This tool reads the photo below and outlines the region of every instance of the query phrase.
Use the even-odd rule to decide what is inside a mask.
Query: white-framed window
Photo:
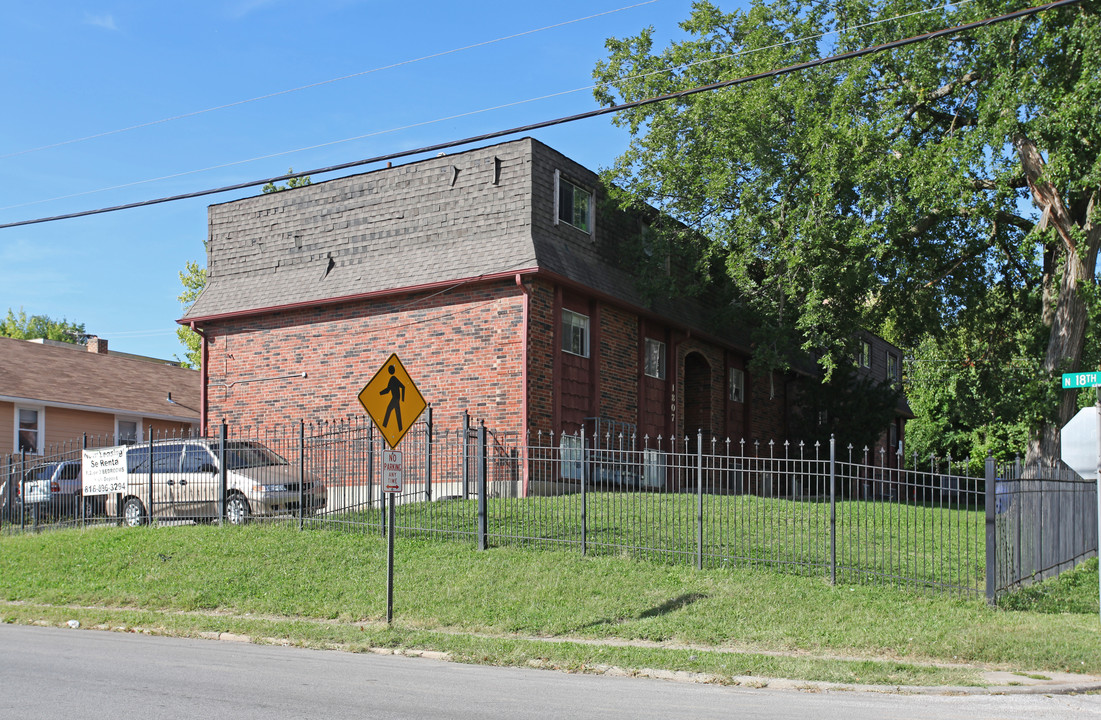
[[[887,381],[892,384],[896,384],[900,382],[900,365],[898,356],[892,353],[887,353]]]
[[[645,366],[644,371],[647,376],[662,380],[666,379],[666,346],[664,342],[650,338],[645,338]]]
[[[555,170],[555,224],[562,222],[570,225],[591,235],[593,230],[593,216],[594,206],[592,193],[562,177],[560,171]]]
[[[744,371],[737,368],[729,368],[729,399],[733,402],[744,402],[745,394],[744,384],[745,380]]]
[[[584,357],[589,357],[589,317],[569,310],[562,309],[562,350],[566,352]]]
[[[17,452],[24,452],[36,455],[42,454],[43,450],[44,427],[45,413],[44,408],[20,406],[16,405],[15,410],[15,438],[14,447]]]
[[[136,443],[142,439],[143,435],[142,423],[140,418],[116,417],[115,437],[117,445],[131,445]]]
[[[859,345],[857,361],[860,367],[865,368],[871,368],[872,356],[871,342],[864,340],[862,340]]]

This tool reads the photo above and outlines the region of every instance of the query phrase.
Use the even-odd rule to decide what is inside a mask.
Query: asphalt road
[[[127,720],[131,718],[231,718],[235,720],[285,718],[373,718],[464,718],[525,720],[567,718],[689,718],[891,720],[1015,718],[1040,719],[1101,718],[1101,697],[1028,695],[947,697],[844,692],[804,692],[697,685],[658,680],[569,674],[531,669],[476,666],[414,658],[160,637],[111,632],[4,625],[0,627],[0,717],[26,720],[66,718]]]

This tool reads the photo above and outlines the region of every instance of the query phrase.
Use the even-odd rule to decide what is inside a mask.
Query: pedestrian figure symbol
[[[426,401],[396,354],[391,354],[359,393],[358,400],[367,412],[377,429],[391,449],[396,449],[405,434],[414,428],[418,419],[427,406]]]
[[[394,376],[396,367],[392,364],[388,366],[388,371],[391,376],[387,387],[380,391],[380,395],[390,394],[391,398],[386,410],[382,426],[387,427],[391,414],[395,412],[398,431],[403,430],[401,415],[401,408],[400,403],[405,401],[405,386],[398,378]]]

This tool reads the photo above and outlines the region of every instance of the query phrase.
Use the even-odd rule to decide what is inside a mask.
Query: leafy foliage
[[[34,339],[41,338],[72,343],[80,343],[85,338],[85,324],[71,322],[66,319],[55,320],[46,315],[37,315],[27,316],[26,312],[21,308],[17,315],[9,308],[7,315],[0,323],[0,337],[6,337],[20,339]]]
[[[850,363],[838,367],[824,383],[808,383],[801,392],[799,411],[792,420],[793,436],[811,442],[827,443],[831,436],[842,439],[858,448],[873,447],[893,418],[902,395],[901,388],[887,383],[879,383],[866,376],[859,375]]]
[[[205,286],[207,277],[206,269],[199,266],[197,262],[187,261],[185,265],[185,270],[179,273],[180,280],[184,288],[177,298],[181,303],[184,313],[194,303]],[[201,364],[201,339],[199,335],[188,327],[182,325],[177,328],[178,339],[185,349],[184,358],[180,360],[183,367],[198,368]]]
[[[274,183],[268,183],[262,187],[262,192],[268,194],[294,188],[307,186],[312,184],[312,180],[310,176],[306,175],[307,176],[295,177],[290,178],[285,185],[278,185]],[[288,175],[295,173],[293,168],[288,168]]]
[[[707,237],[708,255],[721,257],[745,307],[758,319],[758,360],[779,366],[788,347],[800,347],[820,358],[827,375],[846,362],[861,327],[911,349],[930,339],[962,357],[1029,358],[1031,378],[1019,373],[1022,420],[1032,430],[1030,453],[1049,454],[1058,446],[1054,429],[1072,413],[1075,400],[1054,399],[1040,387],[1054,387],[1057,373],[1081,366],[1090,311],[1086,301],[1101,240],[1101,24],[1096,0],[1076,6],[791,74],[625,110],[615,120],[634,135],[630,147],[605,174],[637,204],[650,203]],[[905,0],[845,0],[832,4],[757,0],[748,10],[725,14],[709,2],[698,2],[682,27],[689,37],[658,51],[650,28],[632,38],[608,40],[609,57],[595,68],[597,100],[605,104],[633,101],[782,67],[1004,13],[1023,4],[990,0],[925,9]],[[987,415],[1004,418],[987,397]],[[979,391],[996,392],[987,381]]]

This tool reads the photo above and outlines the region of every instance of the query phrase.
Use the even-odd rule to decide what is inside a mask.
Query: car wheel
[[[146,520],[145,509],[141,501],[137,498],[131,497],[126,500],[123,506],[122,515],[122,522],[125,527],[136,527],[145,524]]]
[[[243,496],[238,494],[232,496],[226,500],[225,510],[227,523],[231,525],[242,525],[247,522],[251,512],[247,499]]]

